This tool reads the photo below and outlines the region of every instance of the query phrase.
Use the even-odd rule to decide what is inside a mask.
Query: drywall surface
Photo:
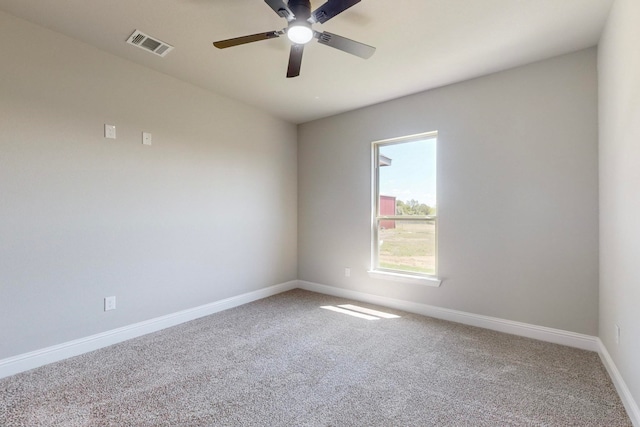
[[[640,272],[637,267],[640,257],[640,138],[640,52],[638,42],[640,38],[640,2],[633,0],[617,0],[613,7],[599,46],[598,69],[599,73],[600,161],[600,337],[620,372],[636,403],[640,405]],[[616,345],[615,330],[616,323],[620,328],[620,341]]]
[[[342,288],[591,335],[598,333],[598,243],[597,96],[596,49],[590,49],[301,125],[299,129],[298,164],[299,214],[298,279]],[[438,130],[438,155],[439,275],[444,281],[440,288],[370,278],[371,182],[371,141]],[[351,267],[351,277],[344,276],[344,267]]]
[[[256,290],[296,278],[297,180],[296,127],[255,109],[189,85],[0,12],[0,286],[0,359]],[[117,310],[103,312],[103,297],[117,296]],[[104,138],[104,123],[116,125],[116,140]],[[142,145],[142,131],[152,133],[152,146]]]

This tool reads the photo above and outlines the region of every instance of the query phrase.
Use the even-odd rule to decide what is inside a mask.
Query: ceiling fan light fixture
[[[313,36],[313,31],[309,23],[305,21],[299,22],[294,21],[288,28],[287,35],[290,41],[296,44],[305,44],[312,40]]]
[[[304,45],[316,38],[318,43],[366,59],[370,57],[375,51],[374,47],[331,33],[314,31],[312,26],[317,23],[323,24],[361,1],[362,0],[321,0],[325,3],[312,12],[310,0],[264,0],[267,5],[279,16],[288,22],[288,26],[280,30],[254,34],[213,42],[214,47],[222,49],[280,37],[286,33],[291,43],[286,78],[298,77],[300,73]]]

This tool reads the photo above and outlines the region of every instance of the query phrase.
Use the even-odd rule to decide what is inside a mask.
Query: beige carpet
[[[5,379],[0,380],[0,426],[435,426],[631,426],[630,422],[597,354],[308,292],[295,290]],[[320,307],[351,304],[401,316],[369,320]],[[359,309],[352,307],[346,310],[353,315]]]

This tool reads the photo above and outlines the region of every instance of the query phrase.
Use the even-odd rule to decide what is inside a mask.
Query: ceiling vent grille
[[[131,45],[135,46],[162,57],[166,56],[174,47],[166,43],[159,40],[153,38],[145,34],[138,30],[137,30],[128,38],[127,43]]]

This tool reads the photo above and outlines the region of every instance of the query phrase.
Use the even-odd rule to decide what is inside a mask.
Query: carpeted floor
[[[631,426],[621,402],[596,353],[579,350],[299,290],[294,290],[110,347],[0,380],[0,426],[404,426]],[[367,320],[320,307],[351,304],[401,316]]]

